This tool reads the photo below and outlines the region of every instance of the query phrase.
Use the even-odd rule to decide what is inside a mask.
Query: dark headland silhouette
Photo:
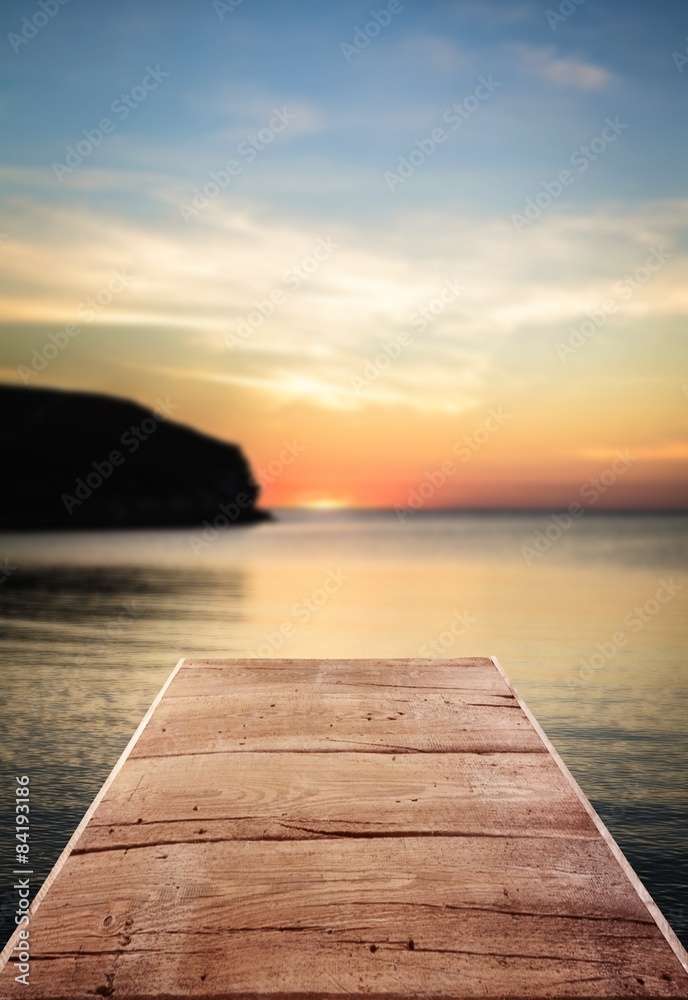
[[[244,524],[266,519],[271,515],[256,508],[259,489],[240,447],[210,437],[172,421],[173,405],[160,400],[158,410],[150,410],[132,402],[99,394],[0,386],[0,457],[4,486],[0,494],[0,530],[31,530],[65,528],[135,528],[196,526],[207,520]]]

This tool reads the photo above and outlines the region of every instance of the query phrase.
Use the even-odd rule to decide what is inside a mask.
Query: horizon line
[[[442,514],[478,514],[482,513],[509,514],[569,514],[569,509],[549,506],[527,507],[512,507],[490,506],[468,507],[448,506],[444,507],[421,508],[411,511],[412,515],[421,514],[427,515]],[[356,512],[384,512],[393,513],[403,505],[387,506],[341,505],[330,507],[319,507],[306,504],[277,504],[264,509],[275,511],[299,511],[316,514],[327,515]],[[678,507],[625,507],[583,508],[583,513],[600,515],[623,514],[634,515],[645,514],[652,515],[667,514],[688,515],[688,506]]]

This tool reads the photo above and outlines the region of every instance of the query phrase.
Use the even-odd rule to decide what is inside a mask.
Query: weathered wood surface
[[[0,974],[0,997],[37,999],[112,997],[116,1000],[154,998],[387,998],[688,996],[688,959],[537,725],[495,663],[486,659],[445,661],[187,661],[178,668],[62,856],[33,908],[30,986],[16,985],[11,961]]]

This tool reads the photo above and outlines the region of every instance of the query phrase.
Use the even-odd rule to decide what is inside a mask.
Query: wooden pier
[[[348,998],[688,997],[688,956],[540,728],[494,659],[453,660],[184,661],[175,669],[32,905],[29,986],[16,982],[11,939],[0,962],[0,999],[40,1000],[110,997],[114,1000]]]

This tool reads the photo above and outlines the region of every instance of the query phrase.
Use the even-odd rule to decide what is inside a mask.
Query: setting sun
[[[302,508],[310,510],[321,510],[323,511],[345,509],[351,506],[350,500],[340,498],[316,498],[314,499],[308,499],[296,505]]]

